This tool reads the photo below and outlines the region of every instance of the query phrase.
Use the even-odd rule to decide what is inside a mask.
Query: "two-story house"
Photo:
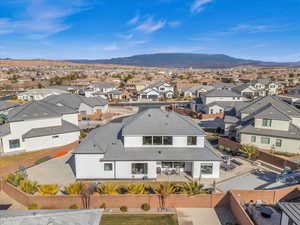
[[[175,97],[175,90],[174,86],[168,83],[164,82],[160,82],[148,86],[140,91],[139,96],[140,99],[150,99],[155,100],[161,98],[171,98]]]
[[[210,85],[197,85],[189,88],[187,88],[183,90],[182,91],[184,97],[195,97],[197,98],[201,96],[201,94],[205,93],[213,89],[214,89],[214,87]]]
[[[58,106],[40,101],[38,102],[33,101],[33,102],[18,106],[8,112],[7,122],[3,125],[0,126],[0,153],[10,153],[20,151],[33,151],[55,147],[58,147],[73,143],[79,140],[78,116],[77,112],[69,108],[61,106]]]
[[[79,113],[78,118],[80,120],[93,120],[100,119],[102,114],[108,112],[108,104],[106,100],[101,97],[87,97],[79,95],[71,94],[61,94],[63,95],[50,96],[46,98],[43,100],[44,102],[54,104],[58,106],[64,106],[70,108]]]
[[[76,179],[157,179],[160,173],[167,171],[175,171],[188,174],[194,179],[205,178],[218,178],[221,158],[214,151],[212,147],[205,138],[205,133],[196,123],[188,118],[174,112],[169,112],[154,108],[143,111],[120,122],[113,122],[92,131],[89,134],[73,152],[75,156],[76,174]]]
[[[267,149],[271,150],[295,153],[300,153],[300,111],[293,106],[283,101],[279,97],[273,96],[268,96],[255,100],[244,108],[240,110],[240,117],[241,121],[238,130],[239,137],[241,144],[248,144],[256,146],[262,149]]]
[[[247,100],[246,98],[235,92],[227,90],[214,89],[203,94],[201,96],[202,103],[206,105],[207,104],[218,101],[243,101]]]
[[[58,95],[66,93],[68,93],[67,91],[56,89],[51,89],[43,88],[41,89],[32,89],[28,91],[19,93],[17,96],[18,100],[29,101],[36,101],[41,100],[49,96],[54,95]]]
[[[105,82],[96,82],[98,83],[93,83],[88,86],[89,87],[84,90],[84,93],[86,97],[101,96],[106,96],[107,93],[112,91],[117,90],[117,88],[113,83]]]

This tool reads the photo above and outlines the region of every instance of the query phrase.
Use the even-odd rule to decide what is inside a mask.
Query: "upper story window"
[[[20,140],[18,139],[12,139],[14,140],[9,140],[9,145],[10,149],[19,148],[20,146]]]
[[[282,145],[282,140],[280,139],[276,139],[276,144],[275,142],[276,146],[277,147],[281,147]]]
[[[153,145],[162,145],[163,144],[163,140],[162,136],[153,136]]]
[[[173,145],[173,137],[171,136],[143,136],[143,145]]]
[[[251,136],[251,142],[256,142],[256,136]]]
[[[187,145],[197,145],[197,136],[188,136],[187,139]]]
[[[272,121],[271,119],[263,119],[262,124],[262,126],[267,127],[271,127]]]
[[[143,145],[152,145],[153,143],[153,139],[152,141],[153,137],[151,136],[143,136]]]

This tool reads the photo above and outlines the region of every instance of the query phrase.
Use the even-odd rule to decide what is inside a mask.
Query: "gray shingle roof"
[[[235,117],[236,116],[225,115],[224,119],[224,123],[236,123],[240,121],[239,118]]]
[[[279,97],[275,96],[265,96],[267,97],[262,97],[257,99],[253,101],[248,105],[241,109],[240,112],[243,113],[251,115],[251,114],[255,113],[263,107],[264,107],[269,104],[271,104],[283,113],[291,117],[300,117],[300,110],[299,110],[295,107],[281,100]]]
[[[153,108],[144,111],[134,116],[129,118],[124,121],[124,127],[122,131],[122,135],[204,135],[204,131],[199,127],[199,125],[187,117],[185,117],[177,113],[173,112],[162,111],[162,110],[157,108]]]
[[[203,95],[207,97],[241,97],[241,95],[235,92],[227,90],[223,90],[215,89],[216,90],[212,90],[205,93]]]
[[[250,104],[250,102],[242,101],[214,101],[216,102],[212,102],[206,105],[209,107],[212,106],[217,105],[225,109],[225,111],[231,110],[232,109],[236,109],[234,110],[238,111],[242,108],[243,108],[249,104]]]
[[[143,116],[147,115],[152,112],[153,113],[153,109],[150,109],[136,115],[136,116],[125,119],[120,123],[111,123],[92,131],[88,135],[73,152],[75,154],[104,154],[104,158],[101,160],[108,161],[119,161],[134,160],[139,161],[146,160],[150,161],[165,160],[186,160],[192,161],[196,160],[211,161],[219,161],[220,157],[214,152],[212,147],[206,140],[204,148],[191,148],[165,147],[167,148],[159,147],[154,147],[124,148],[121,136],[122,130],[123,127],[129,124],[133,125],[135,120],[143,120]],[[180,123],[171,127],[179,130],[173,133],[180,134]],[[199,126],[197,134],[202,136],[204,133]],[[156,120],[161,121],[158,117],[152,117],[152,121]],[[193,128],[193,125],[190,125],[191,128],[195,133],[197,128]],[[162,112],[161,116],[165,116],[167,112]],[[175,119],[176,122],[181,120]],[[151,115],[156,115],[155,113]],[[152,133],[158,135],[160,134]]]
[[[11,102],[0,101],[0,111],[9,110],[7,109],[13,108],[17,106],[18,106],[18,104]]]
[[[75,125],[64,120],[62,120],[62,124],[61,126],[57,126],[38,128],[34,128],[30,130],[21,137],[24,138],[30,138],[37,137],[54,135],[59,134],[75,132],[80,130],[78,126]]]
[[[1,137],[6,135],[10,134],[10,128],[9,123],[6,123],[0,126],[0,135]]]
[[[0,211],[0,225],[23,225],[27,224],[34,225],[46,224],[65,225],[77,225],[81,224],[94,225],[99,225],[102,217],[103,210],[99,209],[82,209],[78,210],[4,210]]]
[[[269,103],[255,114],[254,117],[260,119],[265,119],[263,118],[278,120],[286,121],[290,121],[291,119],[290,117],[276,108],[276,107]]]
[[[74,110],[78,110],[80,106],[81,103],[83,103],[90,106],[91,107],[99,106],[103,106],[107,104],[107,101],[104,99],[100,97],[87,97],[79,95],[71,94],[62,94],[60,95],[55,95],[49,96],[43,100],[44,102],[51,103],[56,105],[60,103],[61,104],[64,106],[71,108]]]
[[[242,133],[249,134],[253,134],[262,136],[281,137],[289,138],[294,139],[300,139],[300,128],[292,124],[290,124],[289,129],[288,131],[279,130],[269,129],[264,129],[256,128],[252,125],[251,124],[247,126],[242,128],[241,128],[239,132]]]
[[[213,83],[212,86],[214,86],[215,88],[222,89],[226,89],[224,88],[229,89],[230,89],[234,87],[235,87],[235,85],[231,83],[216,82],[218,83]]]
[[[34,101],[18,106],[8,112],[8,121],[11,122],[18,121],[22,121],[31,119],[48,118],[54,117],[58,117],[64,114],[72,114],[77,112],[75,111],[70,108],[57,106],[53,104],[47,103],[41,101],[37,102]]]
[[[300,225],[300,203],[284,202],[279,202],[278,204],[280,208],[296,225]]]
[[[91,86],[94,86],[101,89],[104,88],[113,88],[116,86],[112,83],[108,82],[95,82],[97,83],[92,83]]]
[[[209,85],[197,85],[195,86],[194,86],[190,88],[184,89],[184,92],[191,92],[193,93],[201,89],[203,89],[207,91],[209,91],[213,89],[214,89],[214,87]]]

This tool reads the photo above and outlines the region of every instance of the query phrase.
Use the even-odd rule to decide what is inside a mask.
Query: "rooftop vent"
[[[148,117],[151,117],[151,114],[148,114]]]

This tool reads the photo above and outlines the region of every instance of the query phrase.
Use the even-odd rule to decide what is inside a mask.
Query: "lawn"
[[[117,214],[113,215],[103,215],[102,217],[101,224],[99,225],[178,225],[177,215],[122,215]]]
[[[44,151],[42,150],[40,151],[30,152],[19,154],[7,156],[4,156],[0,157],[0,168],[7,167],[5,166],[10,166],[22,161],[27,160],[30,158],[39,156]]]

